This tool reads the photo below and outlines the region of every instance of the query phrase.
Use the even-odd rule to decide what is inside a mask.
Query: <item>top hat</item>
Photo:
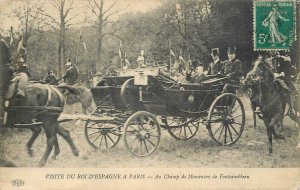
[[[211,50],[211,55],[214,56],[218,56],[219,54],[219,48],[214,48],[212,49]]]
[[[236,52],[236,46],[232,46],[234,47],[228,47],[227,53],[230,54],[235,54]]]

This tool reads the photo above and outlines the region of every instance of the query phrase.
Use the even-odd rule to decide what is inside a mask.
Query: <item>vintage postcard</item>
[[[300,190],[300,94],[299,82],[300,60],[299,56],[300,46],[300,1],[295,0],[84,0],[0,0],[0,93],[0,186],[0,190],[107,189],[254,189]]]

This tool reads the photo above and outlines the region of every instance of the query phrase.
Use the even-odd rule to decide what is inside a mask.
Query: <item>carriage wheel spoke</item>
[[[145,148],[147,152],[148,154],[149,152],[149,151],[145,140],[143,140],[145,147]]]
[[[135,135],[135,138],[131,139],[133,140],[129,142],[129,144],[133,144],[132,143],[137,141],[138,139]]]
[[[148,139],[147,140],[154,148],[155,146],[155,144],[151,141]]]
[[[222,128],[218,138],[218,140],[219,142],[224,129],[224,125],[222,125]]]
[[[138,142],[141,140],[137,138],[137,142],[136,140],[135,143],[132,150],[134,153],[138,145]]]
[[[232,143],[233,141],[233,139],[231,131],[229,125],[228,127],[227,125],[229,134],[231,141]]]
[[[218,128],[214,133],[214,137],[222,127],[223,125],[223,123],[221,123]]]
[[[187,136],[186,132],[186,128],[187,127],[183,126],[184,131],[184,135],[185,139]]]
[[[87,135],[89,136],[97,133],[100,133],[101,136],[101,132],[99,131],[94,132]]]
[[[142,155],[142,151],[143,143],[141,139],[140,141],[140,150],[139,148],[140,155]]]
[[[108,148],[107,138],[106,135],[104,137],[106,148]]]
[[[179,130],[179,137],[181,137],[182,131],[182,127],[180,127]]]
[[[229,126],[225,125],[225,129],[224,140],[224,144],[226,144],[227,134],[227,129],[228,127]]]
[[[233,123],[235,124],[242,125],[242,124],[234,121]]]
[[[101,148],[102,140],[103,140],[103,136],[102,134],[99,144],[99,148]]]
[[[114,144],[115,142],[109,135],[108,133],[107,136],[112,143]]]
[[[240,114],[238,115],[231,117],[234,118],[242,116],[244,114]]]
[[[189,130],[191,135],[193,134],[191,129],[187,124],[187,126]]]
[[[101,133],[91,142],[94,143],[102,134]]]
[[[235,128],[234,128],[232,124],[229,124],[238,136],[239,134]]]

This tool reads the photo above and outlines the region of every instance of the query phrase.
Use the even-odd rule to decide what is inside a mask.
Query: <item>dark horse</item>
[[[63,110],[64,102],[63,94],[59,90],[52,86],[38,83],[28,83],[25,89],[25,97],[19,97],[14,93],[9,93],[12,95],[5,97],[4,107],[6,115],[4,113],[4,126],[26,127],[30,128],[33,132],[32,136],[27,144],[27,149],[29,154],[32,155],[31,147],[43,127],[47,138],[47,145],[45,153],[39,163],[39,166],[44,166],[54,146],[55,147],[53,159],[60,153],[57,137],[57,134],[61,135],[66,140],[70,146],[74,155],[78,157],[78,151],[71,138],[68,131],[62,128],[58,123],[57,119]],[[10,62],[7,57],[6,53],[10,51],[7,45],[4,41],[0,41],[0,52],[2,73],[9,73],[10,68],[6,64]],[[2,92],[8,92],[8,85],[2,83]],[[3,79],[2,82],[7,81],[7,75],[2,75]],[[6,60],[1,58],[6,57]]]
[[[288,95],[283,92],[280,88],[279,83],[274,80],[274,73],[263,60],[256,61],[252,70],[248,73],[246,78],[244,82],[250,93],[249,94],[250,100],[252,105],[252,109],[259,107],[261,111],[261,117],[264,122],[266,126],[269,145],[268,153],[271,154],[273,150],[272,147],[272,136],[274,135],[275,138],[285,138],[281,135],[277,134],[275,130],[275,126],[281,126],[284,116],[285,109],[287,102],[287,97]],[[293,120],[299,123],[299,118],[295,115],[289,115]]]

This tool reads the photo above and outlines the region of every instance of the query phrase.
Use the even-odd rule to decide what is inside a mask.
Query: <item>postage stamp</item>
[[[254,5],[253,9],[254,13],[254,28],[253,32],[254,38],[254,50],[284,50],[289,51],[289,49],[296,40],[296,2],[293,0],[254,0]]]

